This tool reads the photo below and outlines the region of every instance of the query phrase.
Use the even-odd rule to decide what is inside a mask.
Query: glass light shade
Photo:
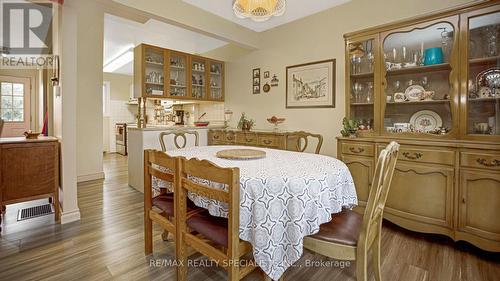
[[[261,22],[267,20],[273,16],[280,16],[284,14],[286,6],[286,0],[235,0],[233,4],[233,9],[236,16],[240,18],[249,18],[257,22]]]

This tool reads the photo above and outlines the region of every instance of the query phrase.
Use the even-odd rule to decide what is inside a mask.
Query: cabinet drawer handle
[[[229,136],[228,135],[227,140],[231,141],[235,139],[231,136]]]
[[[270,140],[263,140],[264,144],[268,145],[272,143],[272,141]]]
[[[219,135],[215,135],[214,134],[213,139],[219,139]]]
[[[483,158],[479,158],[475,161],[479,164],[486,167],[496,167],[500,166],[500,160],[497,160],[495,159],[488,163],[489,162],[485,159]]]
[[[363,148],[357,148],[357,149],[353,147],[349,147],[349,151],[351,151],[353,153],[361,153],[365,151],[365,149]]]
[[[403,152],[403,156],[407,158],[408,159],[414,160],[419,159],[424,155],[421,153],[415,153],[411,154],[410,152]]]
[[[246,142],[252,142],[254,140],[252,139],[246,138]]]

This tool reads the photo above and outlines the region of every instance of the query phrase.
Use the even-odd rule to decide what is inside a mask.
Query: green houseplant
[[[345,117],[343,119],[342,125],[343,123],[343,128],[341,131],[342,136],[345,137],[356,137],[356,135],[358,128],[359,124],[356,120],[352,120]]]
[[[255,121],[253,119],[249,119],[247,118],[245,113],[243,112],[239,120],[237,128],[243,130],[243,131],[247,131],[251,130],[254,125],[255,125]]]

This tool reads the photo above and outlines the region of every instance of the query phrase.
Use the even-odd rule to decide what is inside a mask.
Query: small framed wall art
[[[253,94],[260,94],[261,90],[261,79],[260,68],[255,68],[257,69],[253,69],[252,74],[252,82]]]

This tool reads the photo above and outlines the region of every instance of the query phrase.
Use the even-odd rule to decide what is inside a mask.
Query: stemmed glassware
[[[363,85],[361,83],[355,82],[353,86],[354,100],[355,103],[359,103],[362,102],[361,99],[361,93],[363,89]]]
[[[373,82],[367,82],[367,90],[366,103],[370,103],[373,102],[373,91],[374,85],[373,87]]]

